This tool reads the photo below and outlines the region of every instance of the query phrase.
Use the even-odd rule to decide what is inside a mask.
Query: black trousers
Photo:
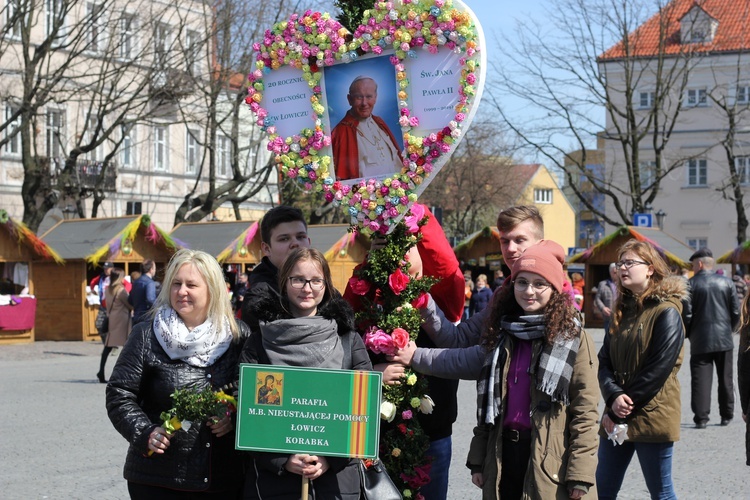
[[[718,400],[721,419],[732,419],[734,412],[733,361],[733,350],[691,355],[690,361],[691,375],[691,407],[694,414],[694,423],[708,423],[710,412],[713,368],[715,364],[718,381]]]
[[[502,466],[499,490],[499,497],[503,500],[520,500],[523,495],[524,480],[527,471],[531,453],[531,440],[529,436],[516,441],[512,441],[507,439],[503,439],[502,448]]]

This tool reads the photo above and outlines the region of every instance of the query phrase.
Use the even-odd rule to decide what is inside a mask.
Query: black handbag
[[[367,466],[364,460],[359,460],[358,467],[360,478],[360,500],[402,500],[402,495],[391,479],[382,463],[378,460],[367,460]]]

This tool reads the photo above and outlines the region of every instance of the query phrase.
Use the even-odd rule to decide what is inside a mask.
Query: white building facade
[[[676,166],[661,179],[657,196],[652,205],[652,211],[666,213],[663,219],[663,229],[693,248],[710,247],[716,257],[737,246],[737,215],[731,183],[730,162],[735,165],[744,197],[750,196],[750,55],[750,39],[746,35],[749,1],[708,0],[698,5],[694,1],[678,0],[671,3],[676,16],[668,29],[670,43],[682,44],[682,54],[665,60],[666,66],[686,64],[685,79],[675,83],[664,96],[661,103],[667,117],[679,109],[668,143],[662,154],[662,166]],[[640,75],[632,96],[636,115],[645,118],[653,107],[658,87],[654,56],[658,44],[654,36],[649,41],[647,29],[640,33],[642,56]],[[621,147],[616,140],[604,140],[606,167],[613,186],[628,186],[628,180]],[[640,184],[645,187],[654,182],[655,150],[651,133],[640,142]],[[607,78],[607,84],[614,88],[624,88],[626,77],[624,66],[609,51],[598,61]],[[608,113],[604,137],[616,135],[616,125]],[[730,159],[724,147],[730,129],[735,130]],[[654,54],[648,54],[648,43],[653,45]],[[625,93],[610,93],[622,100]],[[607,201],[607,213],[612,209],[612,201]],[[684,50],[690,50],[687,63]],[[750,203],[750,198],[745,198],[745,207]],[[737,121],[733,126],[729,115]],[[622,102],[615,102],[617,106],[624,107]],[[623,197],[623,203],[630,201]]]
[[[25,173],[23,155],[32,155],[42,167],[43,187],[37,196],[54,196],[55,206],[45,227],[62,215],[61,210],[80,202],[85,217],[91,217],[95,194],[103,198],[97,209],[97,217],[112,217],[138,213],[149,214],[155,223],[166,230],[173,226],[176,211],[191,191],[195,197],[209,191],[210,182],[219,187],[233,179],[233,164],[251,180],[234,189],[240,195],[256,181],[264,184],[257,194],[239,206],[243,219],[256,219],[278,200],[277,175],[261,176],[255,171],[266,167],[269,158],[264,139],[248,109],[243,106],[232,120],[238,93],[244,93],[244,86],[227,85],[210,97],[211,80],[217,73],[211,29],[212,6],[196,0],[176,3],[73,0],[67,4],[57,0],[0,0],[3,15],[0,19],[0,124],[4,125],[0,133],[5,142],[0,147],[0,207],[19,220],[23,219],[22,189]],[[43,62],[50,69],[36,72],[51,81],[48,94],[25,99],[24,72],[30,68],[25,56],[33,53],[33,47],[51,40],[57,46]],[[33,115],[29,122],[31,144],[24,148],[21,134],[15,132],[23,123],[13,113],[35,99]],[[60,172],[73,153],[75,159],[72,180],[77,187],[72,193],[60,188]],[[227,203],[211,216],[227,220],[235,218],[232,207]],[[106,130],[106,136],[96,147],[79,149],[100,130]]]

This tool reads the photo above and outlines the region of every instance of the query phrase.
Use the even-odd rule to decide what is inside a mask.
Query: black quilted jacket
[[[170,446],[165,453],[147,456],[149,435],[161,422],[160,413],[172,407],[170,396],[176,389],[191,387],[202,389],[210,385],[215,391],[235,381],[241,341],[233,343],[225,354],[210,367],[200,368],[170,359],[157,341],[150,323],[143,323],[135,327],[118,359],[106,390],[106,405],[109,417],[115,428],[130,444],[124,468],[124,479],[133,482],[180,490],[236,491],[242,481],[241,461],[234,449],[234,432],[217,439],[206,425],[193,425],[189,431],[179,430],[172,437]],[[249,335],[249,330],[244,323],[238,322],[241,340]]]

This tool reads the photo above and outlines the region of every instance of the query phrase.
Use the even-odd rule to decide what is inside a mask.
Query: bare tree
[[[255,124],[255,119],[245,103],[246,91],[246,75],[254,69],[253,43],[261,39],[266,29],[304,7],[303,1],[282,0],[243,2],[236,0],[228,0],[207,9],[204,14],[205,24],[202,31],[205,35],[198,47],[182,47],[185,53],[201,53],[204,60],[198,67],[205,68],[204,72],[187,71],[193,91],[190,97],[180,102],[180,120],[189,126],[200,130],[198,140],[203,152],[199,174],[175,215],[175,223],[200,220],[227,202],[234,207],[235,217],[240,218],[239,207],[241,203],[263,194],[272,201],[279,193],[274,187],[269,194],[269,185],[277,185],[278,175],[274,160],[266,151],[267,138]],[[317,8],[326,7],[318,3]]]
[[[432,206],[440,206],[443,210],[443,226],[448,234],[462,238],[486,226],[494,224],[499,209],[513,204],[518,197],[520,188],[515,181],[516,176],[511,166],[510,149],[499,139],[498,126],[489,122],[481,123],[475,122],[466,134],[455,153],[439,174],[439,182],[433,181],[422,194],[421,201]]]
[[[724,179],[716,188],[721,194],[722,198],[733,203],[737,217],[737,227],[736,238],[738,245],[747,241],[748,217],[744,202],[744,188],[750,181],[750,156],[741,153],[743,142],[740,138],[742,134],[746,134],[744,125],[750,116],[750,109],[747,105],[750,100],[750,89],[746,84],[745,74],[750,54],[742,50],[735,57],[735,63],[730,65],[728,73],[721,68],[712,68],[714,87],[708,90],[708,96],[720,113],[724,126],[723,137],[719,139],[719,144],[724,153],[728,175]],[[747,9],[741,14],[747,19],[748,13]],[[742,33],[746,40],[748,33]]]
[[[490,99],[507,125],[518,135],[528,150],[564,171],[570,187],[585,207],[602,220],[614,225],[632,222],[632,213],[644,211],[657,197],[662,179],[675,169],[683,165],[686,158],[667,148],[681,115],[683,94],[691,71],[698,60],[690,45],[681,45],[669,28],[675,20],[674,4],[659,0],[562,0],[550,3],[544,21],[519,23],[517,27],[518,43],[507,39],[498,44],[505,57],[502,65],[495,68],[500,77],[491,86]],[[597,136],[609,142],[608,151],[615,153],[617,160],[597,175],[586,167]],[[591,204],[591,197],[581,191],[576,181],[579,176],[586,176],[595,190],[603,194],[612,205],[615,213],[605,213],[602,206]],[[505,94],[523,101],[524,111],[515,113],[502,104]],[[602,132],[601,110],[605,111],[606,127]],[[650,18],[648,33],[641,27]],[[577,149],[576,156],[567,154]],[[649,149],[648,157],[641,149]]]

